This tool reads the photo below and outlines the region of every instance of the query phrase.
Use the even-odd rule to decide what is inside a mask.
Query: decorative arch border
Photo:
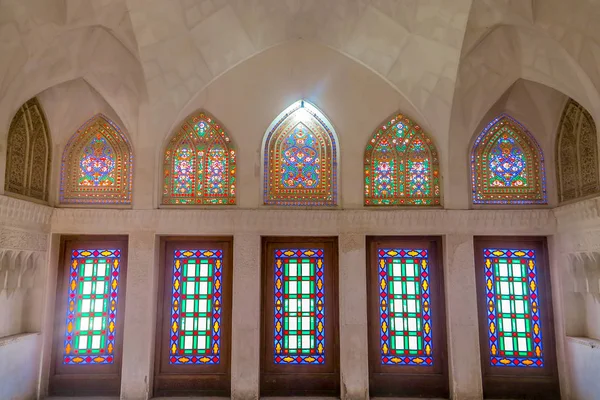
[[[61,204],[90,204],[113,205],[130,205],[132,196],[133,154],[131,145],[127,137],[115,123],[103,114],[99,113],[85,122],[69,140],[63,152],[61,167],[61,176],[59,200]],[[82,153],[95,134],[100,135],[115,152],[114,159],[114,185],[100,186],[84,186],[79,184],[81,169],[80,165]]]
[[[340,157],[338,137],[331,123],[322,111],[306,100],[298,100],[287,108],[276,117],[267,129],[263,138],[261,149],[263,162],[263,200],[265,205],[294,206],[320,206],[333,207],[338,205],[338,188],[339,184],[338,165]],[[294,191],[289,189],[280,194],[273,193],[278,189],[271,182],[271,175],[277,176],[277,172],[271,170],[270,166],[272,159],[271,154],[276,155],[271,147],[273,139],[277,140],[280,135],[280,129],[285,129],[285,122],[301,110],[308,113],[326,134],[321,140],[327,139],[330,144],[330,153],[324,162],[330,164],[329,175],[326,184],[326,190],[322,190],[321,193],[305,193],[299,198],[294,195]]]
[[[398,113],[374,132],[365,149],[364,156],[364,205],[369,206],[439,206],[441,202],[441,196],[439,162],[439,156],[435,144],[431,138],[422,128],[406,115]],[[410,183],[408,179],[409,157],[410,146],[414,144],[416,139],[420,139],[427,154],[428,165],[420,165],[429,168],[423,179],[429,182],[429,193],[423,196],[419,195],[411,196],[407,187]],[[397,166],[392,165],[390,173],[390,184],[394,193],[387,196],[379,196],[375,195],[374,181],[375,163],[374,154],[381,140],[389,138],[393,160]]]
[[[544,158],[542,150],[535,138],[524,125],[506,113],[502,113],[488,124],[478,135],[471,149],[471,166],[472,200],[473,204],[520,205],[547,204],[547,196]],[[499,133],[507,124],[510,129],[511,135],[518,143],[525,153],[525,166],[528,179],[532,184],[521,188],[511,187],[491,188],[482,181],[488,178],[488,155],[492,146],[496,143]]]
[[[556,167],[557,185],[559,202],[564,202],[594,195],[600,192],[600,179],[598,167],[598,145],[596,125],[593,118],[587,110],[573,99],[569,98],[563,110],[559,124],[556,139]]]
[[[48,198],[50,182],[50,173],[52,156],[51,139],[46,116],[38,99],[34,97],[24,103],[17,111],[11,121],[7,138],[7,146],[5,180],[5,192],[45,202]]]
[[[235,146],[229,135],[224,129],[222,124],[210,114],[203,110],[197,110],[184,119],[177,130],[172,134],[163,152],[162,177],[162,186],[161,205],[235,205],[237,184],[236,177],[236,162],[237,154]],[[185,140],[191,146],[195,148],[195,154],[190,156],[192,164],[189,168],[193,170],[190,177],[190,193],[185,193],[180,196],[175,196],[173,192],[173,175],[175,159],[173,154]],[[220,166],[225,170],[226,182],[221,182],[225,187],[213,196],[206,192],[206,184],[210,178],[207,174],[209,152],[217,142],[225,149],[225,156]],[[207,136],[199,135],[201,123],[207,123]],[[202,176],[197,172],[202,168]]]

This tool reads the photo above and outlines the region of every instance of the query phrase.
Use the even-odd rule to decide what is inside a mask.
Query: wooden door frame
[[[482,378],[484,397],[501,398],[526,396],[536,399],[551,400],[560,398],[560,392],[558,376],[551,279],[546,236],[474,236],[474,245],[477,300]],[[536,260],[536,267],[538,286],[538,297],[543,302],[540,306],[540,316],[543,332],[542,340],[545,366],[541,368],[509,367],[494,367],[490,365],[489,345],[487,315],[487,302],[485,298],[483,259],[483,251],[485,247],[500,248],[532,248],[537,251]]]
[[[120,394],[123,347],[124,324],[126,295],[129,235],[60,235],[60,248],[55,295],[55,304],[52,343],[51,359],[48,388],[49,394],[58,396],[63,395],[69,396],[74,395],[101,395],[112,396]],[[68,284],[68,274],[70,259],[66,254],[67,250],[75,246],[83,248],[122,246],[121,251],[119,279],[118,306],[114,360],[113,364],[95,365],[72,365],[66,366],[61,363],[62,355],[62,345],[64,338],[64,327],[67,305],[65,301]]]
[[[260,396],[292,396],[296,395],[317,396],[325,395],[339,397],[340,393],[339,338],[339,291],[338,268],[338,236],[263,236],[261,240],[261,281],[262,285],[261,300],[260,392]],[[330,264],[325,274],[329,279],[325,281],[326,289],[326,309],[331,309],[336,311],[326,317],[326,345],[333,354],[325,366],[313,365],[306,366],[292,365],[275,365],[267,352],[272,348],[272,325],[267,327],[267,316],[271,315],[274,306],[272,274],[267,273],[273,270],[273,266],[268,263],[272,256],[267,252],[270,244],[281,244],[291,248],[300,247],[317,247],[330,248],[330,254],[325,256],[330,258]],[[312,368],[319,372],[298,372],[298,368]]]
[[[170,396],[174,395],[230,396],[231,384],[232,285],[233,281],[233,236],[169,236],[160,236],[159,275],[155,346],[153,396]],[[221,334],[220,365],[191,365],[167,366],[163,357],[164,341],[167,336],[168,325],[167,320],[171,302],[166,300],[171,291],[171,284],[166,278],[173,272],[167,267],[172,265],[172,260],[168,259],[167,248],[171,245],[184,247],[188,245],[197,248],[207,248],[216,246],[223,249],[223,270],[228,276],[222,278],[222,298],[228,305],[221,308]]]
[[[366,236],[366,250],[368,344],[369,352],[369,386],[370,396],[416,397],[421,396],[440,398],[447,398],[449,394],[449,381],[447,347],[444,271],[443,265],[442,236]],[[432,321],[435,327],[433,331],[434,352],[433,356],[437,359],[436,364],[432,367],[424,366],[380,365],[380,330],[379,309],[378,274],[377,249],[381,244],[387,247],[406,248],[410,247],[427,248],[429,252],[429,260],[431,307]]]

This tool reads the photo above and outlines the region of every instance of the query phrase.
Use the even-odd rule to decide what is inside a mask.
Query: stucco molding
[[[0,226],[10,226],[28,230],[43,231],[48,231],[53,208],[48,206],[7,196],[0,195]]]
[[[553,210],[557,223],[557,229],[558,233],[577,232],[585,231],[589,230],[600,229],[600,197],[595,197],[595,198],[584,200],[574,203],[558,207]]]
[[[89,234],[124,233],[139,231],[153,231],[159,234],[221,234],[258,233],[262,235],[335,235],[349,233],[380,235],[449,234],[461,233],[468,234],[523,234],[550,235],[555,233],[556,223],[551,210],[344,210],[280,210],[264,209],[166,210],[114,210],[82,209],[55,209],[51,221],[52,233],[85,233]]]

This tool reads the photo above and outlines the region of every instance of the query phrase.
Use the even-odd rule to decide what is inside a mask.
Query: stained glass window
[[[592,117],[586,109],[570,98],[564,109],[559,127],[556,146],[558,192],[560,201],[566,201],[596,194],[600,191],[600,180],[598,168],[598,156],[596,127]]]
[[[101,364],[112,364],[114,361],[117,314],[119,308],[118,295],[120,284],[119,280],[121,271],[120,264],[121,251],[117,249],[79,249],[71,251],[71,264],[70,268],[63,354],[63,363],[70,365]]]
[[[189,249],[187,250],[175,250],[173,257],[173,274],[171,308],[170,356],[169,363],[174,364],[220,364],[221,331],[223,255],[222,250],[209,250]]]
[[[324,249],[276,249],[275,254],[274,282],[275,288],[274,309],[274,363],[279,364],[325,364],[325,336]]]
[[[126,205],[131,204],[133,161],[131,146],[127,138],[115,124],[105,116],[98,114],[83,125],[70,139],[63,153],[60,192],[60,202],[64,204],[115,204]]]
[[[547,200],[544,162],[542,150],[529,131],[521,124],[509,116],[504,114],[491,122],[476,138],[471,155],[472,192],[474,204],[546,204]]]
[[[430,280],[428,253],[427,249],[392,249],[380,248],[378,252],[379,285],[380,359],[382,364],[397,365],[432,365],[434,361],[432,353],[433,344],[432,339],[432,325],[430,309]]]
[[[298,101],[280,114],[267,130],[264,140],[264,203],[269,205],[304,206],[333,206],[337,204],[337,170],[338,154],[336,134],[326,117],[316,108],[307,102]]]
[[[365,184],[365,205],[440,205],[439,161],[437,151],[431,139],[418,125],[402,114],[398,114],[375,132],[365,150],[364,162]]]
[[[536,251],[531,249],[514,249],[484,248],[485,276],[485,288],[487,307],[487,319],[490,359],[491,365],[495,366],[518,367],[544,367],[544,361],[542,343],[542,332],[538,286]]]
[[[165,151],[163,168],[164,178],[162,204],[170,204],[223,205],[236,203],[236,152],[232,142],[220,123],[205,112],[198,112],[188,117],[171,139]]]
[[[48,201],[48,193],[51,159],[51,151],[50,136],[47,122],[40,104],[37,98],[32,98],[21,106],[12,120],[7,137],[7,160],[5,175],[5,192],[17,194],[44,201]]]

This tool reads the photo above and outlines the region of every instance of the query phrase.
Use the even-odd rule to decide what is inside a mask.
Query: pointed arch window
[[[337,202],[337,175],[338,151],[336,134],[327,118],[315,107],[304,101],[298,101],[288,108],[275,119],[267,131],[263,141],[264,175],[264,203],[268,205],[299,206],[335,206]]]
[[[39,101],[34,97],[21,106],[13,118],[9,129],[7,141],[7,160],[5,176],[5,191],[47,202],[51,160],[51,147],[50,136],[47,122]]]
[[[366,147],[364,158],[365,190],[365,205],[416,205],[435,206],[440,204],[439,161],[437,151],[434,144],[428,135],[416,124],[406,116],[398,114],[376,131]]]
[[[564,109],[559,127],[556,146],[557,174],[559,201],[567,201],[600,193],[600,180],[598,168],[598,149],[596,127],[592,117],[586,109],[570,98]]]
[[[476,139],[472,149],[471,156],[472,191],[473,204],[510,204],[514,205],[535,204],[547,204],[544,162],[542,150],[533,136],[524,126],[510,116],[503,114],[491,122],[479,135]]]
[[[84,124],[70,139],[63,153],[60,192],[60,202],[64,204],[98,204],[127,205],[131,204],[131,197],[133,162],[131,146],[128,140],[115,123],[103,115],[98,114]]]
[[[163,171],[164,178],[162,204],[231,205],[236,204],[236,151],[230,138],[221,125],[211,116],[205,112],[199,112],[188,117],[168,143],[164,156]]]

